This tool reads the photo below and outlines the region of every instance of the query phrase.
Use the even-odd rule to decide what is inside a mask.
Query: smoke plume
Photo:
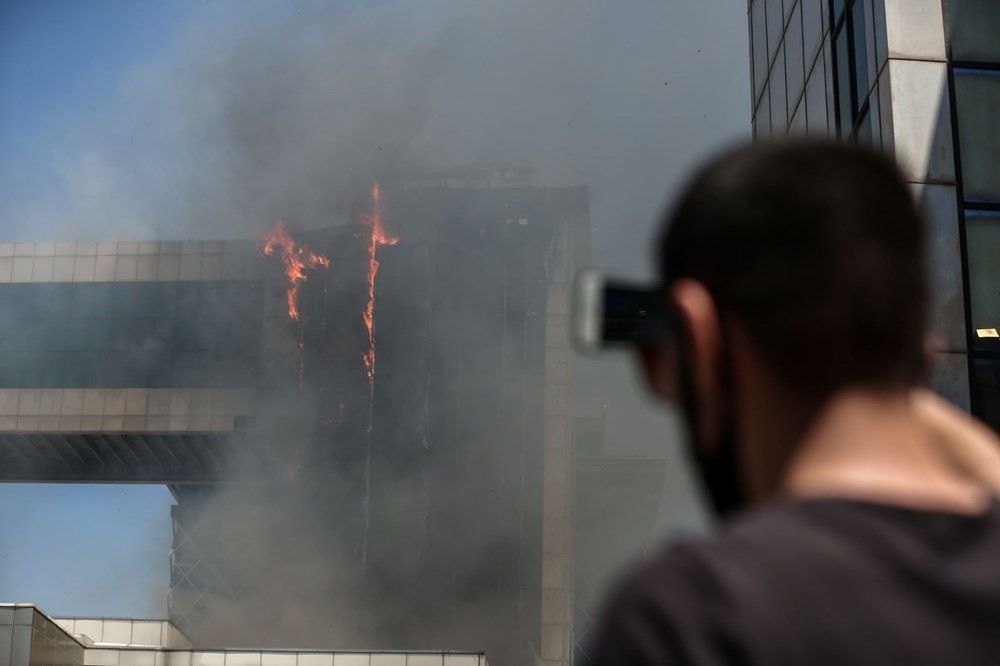
[[[377,177],[456,165],[528,166],[541,186],[587,185],[590,189],[595,263],[633,275],[649,274],[649,244],[660,208],[694,160],[720,143],[748,133],[745,8],[722,0],[661,3],[596,0],[388,1],[358,3],[292,2],[255,6],[237,2],[208,5],[174,38],[168,50],[128,75],[107,114],[71,138],[60,176],[66,195],[59,201],[23,203],[15,212],[31,239],[167,239],[256,237],[280,218],[297,231],[352,223],[351,204]],[[335,645],[366,640],[365,609],[346,619],[337,610],[356,603],[349,568],[330,553],[351,560],[354,545],[319,543],[330,531],[316,527],[330,518],[292,491],[263,498],[244,493],[238,485],[206,502],[207,519],[240,535],[220,534],[217,550],[231,565],[230,579],[265,581],[246,602],[226,609],[210,635],[219,641]],[[690,525],[700,520],[676,456],[676,430],[641,403],[626,366],[614,360],[577,365],[577,392],[582,411],[609,404],[608,450],[622,453],[667,454],[670,461],[662,522]],[[504,541],[506,534],[492,534],[469,546],[471,557]],[[258,535],[256,551],[229,552],[227,544],[247,542],[247,535]],[[334,589],[344,602],[321,612]],[[414,625],[405,638],[416,640],[425,628]],[[408,488],[389,500],[405,504]],[[325,479],[330,488],[351,480]],[[274,605],[278,599],[297,599],[295,604]]]

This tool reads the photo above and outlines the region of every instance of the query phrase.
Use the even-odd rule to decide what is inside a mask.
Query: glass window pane
[[[175,313],[177,317],[191,317],[196,316],[198,309],[199,286],[198,283],[191,282],[187,283],[177,283],[175,301]]]
[[[102,316],[111,316],[113,300],[111,288],[113,283],[94,283],[80,285],[81,289],[76,295],[79,299],[75,312],[77,316],[89,317]]]
[[[803,90],[804,78],[804,68],[802,46],[801,12],[797,4],[785,31],[785,41],[784,46],[786,69],[787,90],[790,110],[795,108]]]
[[[851,22],[855,90],[854,88],[855,110],[859,109],[867,97],[869,78],[868,74],[867,35],[865,9],[866,1],[859,0],[853,4]]]
[[[789,134],[794,135],[804,135],[807,133],[806,110],[806,105],[804,97],[793,112],[792,118],[789,124]]]
[[[853,126],[852,102],[851,100],[852,90],[850,74],[850,58],[848,40],[848,31],[845,26],[836,37],[834,58],[836,62],[835,78],[836,82],[837,119],[840,136],[848,136]]]
[[[880,66],[887,61],[888,57],[887,32],[887,22],[885,2],[882,0],[877,0],[873,2],[873,20],[872,24],[873,40],[875,44],[876,64]]]
[[[823,15],[825,7],[825,0],[801,0],[802,12],[802,21],[804,56],[807,69],[811,66],[820,49],[823,27]]]
[[[857,131],[854,137],[858,144],[864,146],[872,146],[872,140],[871,115],[866,108],[859,119]]]
[[[784,135],[788,122],[787,99],[785,83],[784,47],[782,46],[774,63],[771,77],[769,82],[770,94],[771,122],[772,135],[779,136]]]
[[[996,430],[1000,431],[1000,360],[994,359],[975,359],[974,376],[972,383],[972,389],[977,398],[979,417]]]
[[[865,22],[865,28],[866,62],[867,72],[866,93],[870,91],[877,77],[877,58],[875,42],[876,31],[874,21],[873,4],[873,0],[864,0]]]
[[[823,59],[819,58],[806,85],[806,124],[810,136],[825,137],[830,136],[826,118],[826,77],[823,68]]]
[[[785,24],[787,24],[790,15],[793,10],[793,6],[797,0],[783,0],[784,13],[783,15]]]
[[[132,317],[135,313],[135,304],[138,299],[136,287],[143,285],[131,283],[119,283],[118,282],[110,284],[113,304],[113,316],[118,317]]]
[[[20,340],[20,348],[29,351],[38,351],[53,348],[54,337],[51,333],[51,328],[46,320],[37,318],[23,319],[22,324],[23,334]]]
[[[108,352],[102,355],[102,366],[100,375],[103,387],[118,388],[127,387],[129,384],[128,369],[128,355],[118,352]]]
[[[175,350],[200,350],[204,348],[204,342],[201,329],[198,320],[191,318],[183,318],[174,320],[172,334],[173,346]]]
[[[751,25],[753,57],[752,63],[754,88],[754,100],[755,104],[760,98],[766,80],[768,67],[768,57],[765,15],[765,2],[762,0],[753,4],[751,11]]]
[[[769,62],[773,61],[781,40],[783,24],[783,13],[782,0],[766,0],[766,13],[767,35]]]
[[[62,372],[61,381],[61,387],[82,387],[86,386],[86,377],[85,360],[88,356],[87,353],[79,352],[72,352],[61,355]]]
[[[1000,212],[966,212],[966,230],[972,329],[1000,328]]]
[[[1000,179],[997,169],[1000,161],[1000,72],[978,72],[966,70],[956,70],[955,77],[956,105],[957,109],[963,190],[966,200],[1000,202]]]
[[[877,150],[880,150],[882,146],[880,104],[879,87],[877,82],[869,98],[869,120],[871,127],[871,146]]]
[[[35,298],[40,313],[42,313],[47,316],[65,315],[71,304],[69,299],[72,293],[65,289],[66,284],[60,283],[53,283],[51,284],[36,284],[31,286],[35,294]]]
[[[757,139],[768,139],[771,135],[770,104],[770,86],[766,85],[755,118],[755,130]]]
[[[951,0],[947,3],[949,15],[949,27],[953,60],[1000,63],[1000,3],[996,0]]]
[[[846,0],[831,0],[832,13],[833,19],[833,25],[837,25],[841,19],[845,9]]]
[[[123,318],[115,318],[111,320],[107,349],[114,351],[122,351],[130,348],[134,345],[130,331],[130,320]]]
[[[81,351],[87,349],[87,326],[88,320],[80,318],[67,319],[67,332],[65,349],[69,351]]]
[[[87,320],[87,349],[92,350],[105,350],[110,349],[111,344],[112,330],[111,319],[101,317]]]

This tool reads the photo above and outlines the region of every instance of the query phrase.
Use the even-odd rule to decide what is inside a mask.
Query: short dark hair
[[[691,181],[668,217],[659,250],[661,276],[665,286],[684,276],[701,281],[714,297],[723,317],[734,316],[743,324],[756,348],[783,378],[818,397],[849,385],[891,388],[919,383],[927,370],[924,345],[928,295],[923,225],[912,194],[893,162],[880,154],[848,145],[808,140],[781,140],[731,150],[710,161]]]

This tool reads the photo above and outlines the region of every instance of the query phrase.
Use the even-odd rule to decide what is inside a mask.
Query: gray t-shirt
[[[676,544],[632,571],[621,581],[608,601],[595,641],[577,656],[577,663],[599,666],[674,664],[705,666],[738,665],[951,665],[1000,664],[1000,505],[995,499],[980,516],[909,509],[874,503],[834,499],[808,499],[770,504],[733,519],[712,537]]]

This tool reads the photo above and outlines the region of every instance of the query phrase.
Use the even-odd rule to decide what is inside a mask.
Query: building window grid
[[[254,302],[259,301],[259,289],[256,283],[136,283],[24,284],[3,285],[5,294],[0,340],[0,387],[64,388],[69,387],[116,388],[134,386],[166,387],[253,386],[256,382],[256,366],[260,327]]]
[[[782,8],[782,24],[773,58],[770,54],[771,45],[767,38],[767,2],[761,0],[757,3],[763,13],[762,19],[765,26],[762,33],[765,39],[764,49],[766,65],[766,71],[761,74],[755,71],[753,54],[755,48],[760,46],[753,43],[755,28],[752,14],[754,3],[749,4],[748,17],[750,25],[751,53],[751,89],[755,98],[753,103],[754,139],[757,139],[757,116],[761,109],[764,97],[768,95],[775,66],[779,59],[785,57],[785,51],[782,47],[791,21],[791,17],[795,15],[793,11],[786,14]],[[784,127],[779,129],[784,132],[787,128],[793,109],[787,109]],[[787,80],[786,67],[782,67],[782,83],[787,95]],[[768,134],[775,134],[772,119],[768,117]],[[758,95],[756,89],[756,82],[759,76],[763,76],[761,89]],[[787,99],[783,101],[787,108],[790,106]],[[768,105],[769,116],[771,110]]]
[[[805,105],[806,69],[803,31],[801,2],[796,1],[790,11],[788,22],[785,27],[785,58],[786,94],[793,95],[788,104],[789,124],[790,129],[795,126],[795,120],[800,112],[806,113]],[[802,115],[800,129],[807,124],[807,119]],[[798,42],[792,45],[790,51],[789,42],[790,38]],[[789,76],[790,67],[794,68],[792,77]]]
[[[955,131],[956,165],[959,171],[959,190],[961,194],[959,199],[960,219],[966,232],[969,218],[974,217],[980,220],[993,218],[1000,210],[1000,198],[994,199],[977,197],[970,198],[961,184],[964,179],[962,175],[962,157],[960,151],[960,138],[962,129],[959,121],[961,101],[955,98],[956,115],[954,119]],[[975,332],[974,312],[972,310],[972,302],[965,318],[970,334],[971,365],[974,372],[978,361],[983,362],[1000,360],[1000,344],[989,338],[980,339]],[[962,61],[950,61],[949,66],[952,92],[957,88],[957,77],[964,76],[988,75],[995,76],[1000,75],[1000,63],[989,63]],[[975,267],[970,265],[967,269],[967,280],[972,278]],[[982,417],[987,405],[979,405],[977,410]],[[966,250],[963,259],[969,264],[969,256]],[[992,223],[1000,225],[1000,216]],[[972,382],[976,385],[975,373]]]
[[[881,140],[874,135],[874,130],[879,124],[877,119],[870,117],[873,112],[872,94],[877,88],[877,81],[881,72],[876,68],[869,70],[869,61],[873,56],[868,49],[878,50],[874,39],[868,39],[868,32],[874,30],[870,13],[865,13],[871,0],[829,0],[830,43],[834,51],[833,58],[834,102],[836,134],[853,142],[869,141],[873,144]]]
[[[880,120],[867,118],[873,112],[871,96],[877,94],[881,68],[876,65],[874,73],[869,69],[870,49],[877,53],[880,46],[874,38],[861,43],[865,50],[865,62],[860,62],[857,40],[866,40],[865,28],[874,30],[872,16],[864,16],[864,7],[857,8],[864,0],[829,0],[823,34],[824,41],[829,34],[829,42],[834,51],[831,61],[832,70],[825,73],[832,80],[834,97],[832,108],[836,133],[853,141],[859,141],[861,128],[871,127]],[[955,61],[949,58],[950,74],[954,86],[955,70],[964,73],[1000,73],[1000,63],[988,62]],[[963,198],[960,202],[963,221],[968,213],[1000,212],[1000,201],[967,200]],[[767,57],[767,71],[763,74],[765,83],[758,94],[754,91],[755,118],[769,87],[766,83],[770,77],[781,50],[777,49],[774,58]],[[992,350],[979,349],[973,346],[973,363],[978,359],[1000,359],[1000,349]],[[813,75],[823,52],[822,48],[807,68],[806,83]],[[752,84],[761,75],[751,64]],[[785,21],[780,38],[784,40],[789,25]],[[859,89],[859,73],[864,75],[864,90]],[[848,72],[840,72],[845,62]],[[838,45],[847,53],[838,53]],[[966,322],[971,325],[971,312]],[[767,43],[765,53],[770,50]]]
[[[971,60],[960,56],[956,58],[954,23],[958,3],[948,3],[945,13],[949,85],[957,182],[963,274],[966,296],[965,320],[969,345],[968,364],[972,412],[995,429],[1000,430],[1000,341],[988,338],[980,339],[974,329],[976,320],[971,290],[976,268],[970,261],[969,219],[974,217],[980,222],[994,218],[990,223],[1000,225],[1000,197],[969,198],[963,186],[964,182],[960,116],[962,103],[957,94],[957,76],[972,75],[1000,75],[1000,61]],[[989,10],[980,15],[973,12],[963,18],[975,21],[988,17]],[[968,51],[964,43],[959,50]]]
[[[794,0],[790,10],[783,10],[782,29],[778,39],[779,47],[775,49],[774,57],[769,56],[771,44],[767,41],[767,3],[763,0],[756,0],[748,3],[748,23],[750,27],[751,83],[754,141],[761,138],[760,114],[764,111],[768,112],[766,135],[774,135],[776,129],[773,125],[769,105],[764,104],[769,93],[771,78],[774,74],[777,61],[787,50],[780,47],[786,39],[791,21],[797,19],[803,21],[802,0]],[[820,14],[822,19],[820,30],[820,46],[814,54],[806,54],[805,49],[805,28],[799,31],[803,58],[808,60],[805,64],[804,82],[796,100],[785,100],[788,110],[785,126],[777,129],[784,134],[792,118],[800,105],[805,104],[806,90],[810,77],[815,75],[816,68],[821,67],[824,56],[823,43],[832,32],[829,27],[832,23],[829,19],[829,11],[832,5],[828,5]],[[764,38],[764,48],[766,71],[759,71],[754,60],[754,53],[761,45],[755,43],[755,36]],[[758,17],[764,26],[758,26],[754,20],[754,8],[758,6],[761,13]],[[782,74],[787,89],[787,62]],[[835,74],[826,67],[825,76],[830,79]],[[799,12],[794,12],[796,3],[801,7]],[[835,119],[831,116],[826,122],[833,123]],[[838,0],[829,0],[832,4]]]
[[[952,32],[951,22],[953,18],[947,10],[945,14],[946,28],[946,34],[948,41],[948,53],[949,75],[953,97],[955,88],[956,76],[969,75],[980,75],[995,76],[1000,75],[1000,61],[986,61],[957,58],[953,57]],[[970,199],[966,197],[964,192],[961,200],[962,212],[995,212],[1000,211],[1000,199]],[[958,113],[953,118],[956,130],[956,140],[960,131]],[[961,169],[961,156],[957,155],[956,161],[960,171]],[[957,151],[960,142],[955,141]],[[956,98],[954,104],[959,105]]]

